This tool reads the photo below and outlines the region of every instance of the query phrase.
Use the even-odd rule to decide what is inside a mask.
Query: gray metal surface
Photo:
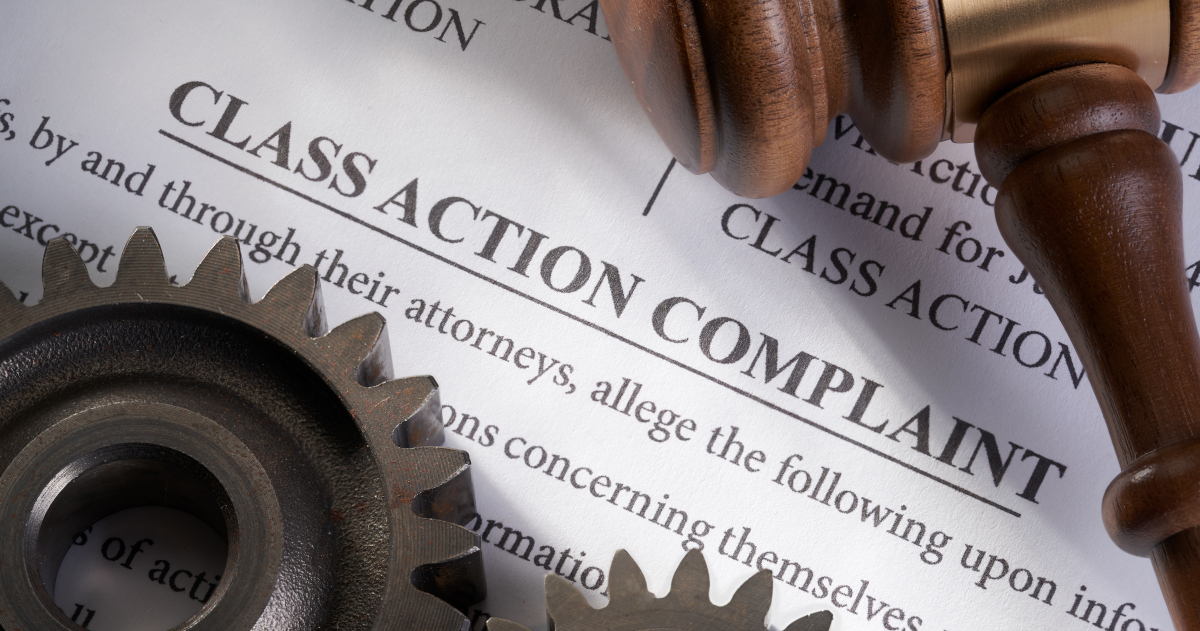
[[[230,548],[224,577],[207,606],[180,628],[199,631],[354,629],[464,630],[467,620],[458,610],[485,596],[478,536],[459,526],[475,512],[466,453],[443,448],[436,382],[430,376],[393,380],[385,324],[378,314],[365,315],[326,333],[316,272],[306,266],[283,278],[259,303],[249,303],[237,241],[227,237],[213,248],[186,287],[171,286],[154,233],[143,227],[130,238],[111,287],[94,287],[77,253],[62,239],[48,244],[43,267],[44,298],[27,308],[0,284],[0,507],[0,628],[8,631],[80,629],[54,605],[50,595],[58,567],[76,533],[105,516],[132,506],[161,505],[189,511],[226,537]]]
[[[709,600],[709,574],[702,552],[692,549],[687,553],[674,574],[670,592],[661,599],[649,592],[642,570],[626,551],[620,550],[615,554],[609,574],[609,604],[601,609],[591,607],[583,595],[564,578],[550,573],[546,578],[546,594],[549,617],[554,631],[764,631],[772,596],[772,574],[766,570],[757,573],[740,586],[728,604],[718,607]],[[820,611],[794,621],[783,631],[828,631],[834,618],[829,611]],[[529,631],[524,626],[505,620],[489,619],[488,631]]]

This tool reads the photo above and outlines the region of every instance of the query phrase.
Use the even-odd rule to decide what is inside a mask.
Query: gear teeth
[[[404,419],[393,428],[391,436],[392,442],[401,448],[432,446],[442,445],[444,441],[444,426],[440,417],[440,398],[438,394],[438,385],[432,376],[419,376],[386,382],[374,388],[380,395],[375,406],[375,410],[385,410],[389,419],[399,417]]]
[[[467,529],[436,520],[417,520],[412,526],[413,541],[422,542],[421,548],[409,557],[417,568],[426,568],[425,572],[442,573],[439,568],[476,553],[480,553],[481,539],[477,534]],[[421,589],[438,596],[443,596],[438,589]],[[420,586],[418,580],[413,580],[414,584]],[[481,590],[483,581],[480,576]]]
[[[421,591],[434,595],[465,614],[470,606],[486,599],[486,586],[482,553],[478,544],[478,538],[474,537],[475,544],[466,553],[449,560],[418,566],[413,572],[410,578],[413,585]]]
[[[471,470],[465,467],[445,483],[417,494],[411,504],[413,512],[422,517],[450,522],[465,527],[476,515]]]
[[[411,526],[413,540],[425,542],[417,554],[411,555],[416,565],[409,578],[414,587],[439,598],[465,614],[468,607],[486,598],[487,591],[480,537],[476,533],[456,525],[464,524],[475,515],[473,497],[470,485],[469,471],[465,465],[446,484],[459,484],[447,495],[428,503],[419,495],[413,499],[412,508],[419,515],[434,519],[420,520]],[[418,509],[418,504],[425,504],[422,508],[429,509],[423,515]],[[466,489],[462,491],[462,483],[465,479]]]
[[[327,325],[317,272],[312,266],[304,265],[278,281],[258,304],[268,324],[275,323],[288,327],[298,326],[310,337],[316,338],[326,334]]]
[[[43,300],[72,295],[80,291],[91,289],[95,287],[90,278],[86,265],[78,253],[65,239],[60,237],[51,240],[47,246],[43,260],[42,280],[44,291]]]
[[[359,384],[364,385],[361,376],[370,377],[374,371],[378,370],[378,357],[381,347],[386,347],[385,322],[378,313],[368,313],[350,320],[338,326],[316,341],[318,347],[322,349],[333,365],[352,367],[351,375]]]
[[[765,630],[773,587],[771,571],[761,571],[742,584],[727,605],[718,608],[709,600],[710,580],[706,561],[698,549],[688,551],[674,573],[670,592],[660,600],[647,590],[644,576],[635,561],[623,549],[617,552],[610,567],[608,590],[610,597],[608,605],[602,609],[592,609],[580,591],[556,574],[548,574],[545,582],[547,605],[553,627],[573,631],[597,631],[607,629],[676,629],[680,630],[735,629],[742,631]],[[792,623],[784,631],[828,631],[834,617],[829,611],[811,614]],[[490,631],[520,631],[520,626],[489,626]]]
[[[783,630],[786,631],[829,631],[832,625],[833,619],[833,614],[829,611],[820,611],[806,616],[795,621]]]
[[[248,284],[244,271],[240,251],[240,245],[236,238],[224,236],[211,248],[197,268],[187,287],[213,293],[222,296],[236,296],[241,302],[248,302],[249,298]]]
[[[487,631],[530,631],[527,627],[510,621],[493,617],[487,620],[486,627]]]
[[[626,550],[622,549],[615,553],[610,569],[609,584],[610,606],[614,603],[618,603],[622,606],[653,600],[653,595],[649,592],[643,572]]]
[[[393,372],[390,341],[386,321],[376,312],[362,317],[376,316],[381,324],[381,329],[372,348],[358,365],[356,373],[356,378],[359,384],[365,387],[372,387],[394,379]]]
[[[762,621],[764,628],[767,614],[770,608],[773,588],[772,575],[770,571],[764,570],[754,575],[739,587],[728,604],[724,608],[733,610],[738,616],[757,621]]]
[[[0,323],[11,323],[17,321],[17,315],[24,307],[10,289],[0,280]]]
[[[366,396],[372,401],[364,406],[359,418],[359,425],[378,445],[391,444],[403,448],[438,446],[444,442],[444,427],[440,418],[440,400],[435,379],[428,376],[419,376],[385,382],[368,390]]]
[[[221,238],[207,253],[185,289],[171,286],[158,238],[150,228],[139,228],[128,240],[120,256],[112,287],[96,288],[78,252],[62,239],[52,240],[45,253],[43,275],[46,297],[62,296],[61,302],[28,309],[0,282],[0,340],[32,323],[46,321],[68,308],[86,309],[96,305],[127,305],[134,301],[153,306],[181,307],[223,316],[287,347],[332,390],[366,436],[374,465],[384,478],[381,500],[386,501],[391,539],[387,549],[375,550],[378,541],[353,536],[348,542],[370,541],[366,554],[382,554],[389,576],[379,595],[385,596],[373,625],[380,629],[464,629],[471,626],[460,610],[486,597],[480,536],[463,526],[476,516],[468,455],[464,452],[425,445],[440,444],[443,436],[437,383],[429,376],[392,381],[390,346],[383,316],[371,314],[349,321],[328,334],[318,273],[306,264],[279,281],[259,303],[251,305],[239,243],[232,237]]]
[[[401,492],[401,499],[411,501],[422,493],[436,489],[450,482],[456,477],[469,470],[470,460],[469,455],[464,451],[434,447],[420,447],[407,450],[403,452],[406,479],[410,481],[411,486]],[[473,513],[473,497],[471,497],[471,508]]]
[[[545,584],[546,598],[549,616],[556,626],[563,626],[563,622],[573,619],[578,619],[594,611],[584,596],[565,579],[552,573],[546,575]]]
[[[134,290],[153,287],[170,287],[164,260],[159,242],[151,227],[139,227],[129,239],[121,256],[113,287]]]
[[[671,590],[667,598],[674,599],[695,600],[697,605],[703,606],[710,604],[709,598],[710,582],[707,564],[701,552],[697,549],[691,549],[685,555],[673,576]]]

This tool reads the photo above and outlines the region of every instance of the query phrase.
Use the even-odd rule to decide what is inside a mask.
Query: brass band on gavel
[[[973,142],[975,128],[986,106],[1013,88],[1048,71],[1077,63],[1081,60],[1111,63],[1135,70],[1151,88],[1158,89],[1164,84],[1170,50],[1171,16],[1169,0],[941,0],[949,61],[947,80],[947,137],[957,142]]]

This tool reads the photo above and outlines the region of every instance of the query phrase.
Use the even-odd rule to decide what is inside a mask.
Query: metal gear
[[[765,619],[771,604],[773,583],[770,571],[762,570],[740,586],[728,604],[718,607],[709,601],[709,574],[702,552],[692,549],[684,556],[673,577],[670,593],[659,599],[648,590],[644,575],[637,564],[625,550],[617,550],[609,574],[609,604],[601,609],[592,608],[581,593],[566,580],[555,574],[548,574],[545,582],[548,613],[554,631],[761,631],[766,628]],[[821,611],[806,616],[791,623],[784,631],[829,631],[833,618],[831,611]],[[526,627],[509,621],[494,618],[487,621],[489,631],[529,631]]]
[[[142,227],[128,241],[112,286],[94,287],[80,257],[64,239],[49,242],[43,262],[44,297],[36,306],[24,306],[0,283],[0,534],[0,630],[79,630],[54,604],[51,595],[59,565],[77,533],[104,516],[133,506],[160,505],[191,512],[227,538],[228,553],[224,577],[206,607],[177,629],[215,631],[348,629],[460,631],[468,624],[460,609],[485,597],[479,537],[460,525],[475,513],[467,453],[433,446],[442,443],[437,384],[430,376],[392,380],[390,350],[383,318],[373,312],[326,332],[316,271],[306,266],[285,277],[258,303],[250,304],[237,240],[227,237],[214,246],[185,287],[171,286],[154,232]]]

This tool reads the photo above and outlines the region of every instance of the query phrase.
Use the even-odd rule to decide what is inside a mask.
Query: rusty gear
[[[326,332],[316,272],[306,265],[283,279],[258,303],[250,304],[237,240],[227,237],[214,246],[185,287],[171,286],[154,232],[142,227],[128,240],[113,285],[96,288],[78,254],[61,238],[48,244],[43,263],[44,298],[27,308],[0,284],[0,517],[0,629],[78,630],[54,604],[51,595],[59,566],[76,533],[109,514],[134,506],[159,505],[188,511],[226,537],[229,546],[224,578],[206,606],[178,629],[221,631],[347,629],[460,631],[467,619],[458,611],[485,596],[478,536],[459,526],[475,513],[467,453],[438,447],[442,438],[436,382],[430,376],[392,380],[390,350],[383,318],[373,312]]]
[[[609,576],[609,604],[601,609],[592,608],[583,596],[566,580],[554,574],[547,575],[545,584],[548,612],[554,631],[763,631],[772,596],[772,575],[767,569],[757,573],[740,586],[728,604],[718,607],[709,601],[709,574],[703,555],[694,549],[687,553],[674,574],[670,591],[664,598],[657,598],[649,591],[643,573],[627,551],[618,550],[614,557]],[[820,611],[794,621],[783,631],[828,631],[834,618],[829,611]],[[525,627],[512,622],[493,618],[488,621],[488,631],[530,631]]]

